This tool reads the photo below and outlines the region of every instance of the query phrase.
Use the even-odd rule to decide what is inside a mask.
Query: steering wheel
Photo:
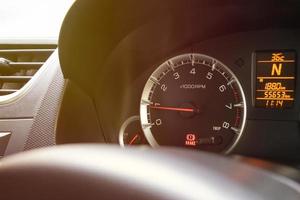
[[[223,157],[213,154],[171,148],[151,149],[132,148],[124,149],[114,146],[88,145],[63,145],[55,147],[25,152],[2,159],[0,165],[0,189],[1,199],[19,200],[46,199],[97,199],[106,200],[115,199],[163,200],[168,199],[172,200],[195,199],[199,200],[222,199],[240,200],[269,199],[300,199],[300,184],[288,178],[244,163],[230,158]]]

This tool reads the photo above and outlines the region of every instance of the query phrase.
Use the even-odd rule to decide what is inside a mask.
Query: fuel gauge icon
[[[148,145],[148,143],[141,128],[139,116],[132,116],[125,120],[120,129],[119,134],[119,144],[123,147],[127,146],[144,145]]]

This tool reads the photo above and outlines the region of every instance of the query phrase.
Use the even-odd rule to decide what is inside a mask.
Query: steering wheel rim
[[[299,184],[287,178],[240,162],[235,160],[208,153],[169,148],[153,149],[146,149],[134,148],[122,149],[116,146],[86,145],[64,145],[60,146],[25,152],[2,159],[0,166],[0,184],[1,198],[14,200],[21,199],[105,199],[138,199],[142,200],[155,199],[161,200],[166,199],[237,199],[241,200],[266,199],[300,199],[300,188]]]

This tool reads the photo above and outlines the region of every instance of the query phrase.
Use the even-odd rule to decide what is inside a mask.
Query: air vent
[[[51,48],[33,48],[11,49],[0,49],[0,96],[11,94],[21,89],[34,75],[41,67],[53,52],[55,49],[52,45]]]

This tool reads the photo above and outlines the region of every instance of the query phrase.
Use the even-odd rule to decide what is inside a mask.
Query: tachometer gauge
[[[185,147],[214,152],[222,152],[226,153],[230,152],[237,143],[241,136],[245,125],[246,111],[246,103],[244,94],[239,81],[229,68],[216,59],[205,55],[193,53],[194,54],[185,54],[174,57],[161,64],[152,74],[146,83],[142,95],[140,109],[140,115],[142,128],[149,143],[155,147],[161,145]]]

